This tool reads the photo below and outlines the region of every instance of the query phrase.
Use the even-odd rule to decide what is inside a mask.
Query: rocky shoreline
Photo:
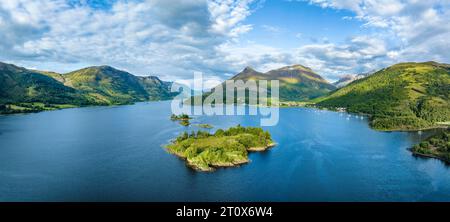
[[[449,164],[450,166],[450,161],[438,155],[429,154],[425,154],[414,151],[412,148],[407,149],[415,156],[416,156],[424,158],[429,158],[436,159],[442,161],[446,164]]]
[[[253,152],[261,152],[269,149],[274,147],[275,145],[276,147],[276,143],[271,143],[266,146],[258,147],[251,147],[247,149],[248,151]]]
[[[250,161],[248,158],[244,160],[231,162],[213,163],[211,164],[207,167],[203,167],[196,164],[181,154],[179,153],[173,152],[170,150],[166,148],[167,151],[181,159],[185,160],[187,165],[188,166],[193,169],[198,171],[207,172],[212,172],[219,168],[236,167],[245,164],[249,163]],[[250,152],[262,152],[272,148],[276,146],[276,143],[272,143],[264,147],[251,147],[247,149]]]

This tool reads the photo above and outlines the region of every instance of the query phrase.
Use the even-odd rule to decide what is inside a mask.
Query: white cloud
[[[246,24],[246,19],[259,5],[257,0],[124,0],[112,1],[107,9],[92,6],[83,3],[73,4],[63,0],[0,0],[0,60],[38,68],[53,69],[57,71],[69,71],[82,66],[105,64],[128,70],[140,75],[157,74],[167,80],[192,78],[193,71],[202,71],[205,77],[215,81],[222,78],[213,76],[234,73],[246,66],[251,66],[261,71],[297,63],[305,65],[325,76],[332,79],[343,73],[353,73],[367,71],[402,61],[416,61],[435,60],[441,62],[450,62],[450,46],[448,38],[450,34],[450,2],[442,0],[419,1],[413,0],[309,0],[310,3],[326,8],[351,11],[355,16],[343,18],[364,22],[362,29],[373,31],[355,36],[349,36],[347,40],[340,43],[332,42],[325,37],[319,43],[297,46],[290,49],[282,49],[253,42],[242,42],[241,35],[252,30],[254,24]],[[262,27],[275,33],[279,28],[272,26]],[[296,37],[303,37],[299,32]]]
[[[443,0],[430,0],[426,1],[410,0],[310,0],[310,4],[316,4],[322,7],[349,10],[355,13],[355,18],[365,22],[365,27],[378,28],[380,32],[384,32],[383,40],[390,43],[391,53],[385,56],[392,59],[395,58],[407,61],[419,61],[435,59],[441,62],[450,62],[450,54],[448,53],[449,45],[448,37],[450,34],[450,2]],[[392,53],[395,50],[395,55]]]
[[[324,75],[329,79],[335,79],[346,73],[353,73],[369,71],[375,68],[382,66],[386,64],[383,58],[387,51],[386,46],[384,41],[380,39],[368,36],[358,36],[348,40],[345,44],[338,45],[333,43],[321,44],[313,44],[305,45],[297,49],[296,53],[293,57],[293,61],[310,67],[314,70]]]
[[[142,75],[156,74],[171,78],[191,76],[193,71],[202,71],[206,74],[227,71],[227,64],[221,65],[221,58],[217,57],[216,47],[231,41],[252,28],[251,24],[245,24],[244,19],[251,14],[253,0],[244,1],[234,0],[216,1],[194,0],[185,0],[181,1],[167,0],[118,1],[112,3],[108,9],[94,8],[87,4],[71,4],[64,0],[9,0],[0,2],[0,60],[6,60],[31,67],[46,67],[52,62],[57,62],[51,66],[58,71],[67,71],[74,66],[108,64]],[[44,62],[48,65],[39,65]]]
[[[178,79],[177,78],[176,83],[183,85],[185,85],[192,89],[197,90],[207,90],[217,86],[221,84],[225,79],[222,78],[218,76],[210,75],[212,76],[205,76],[201,79],[190,78],[186,79]]]
[[[450,34],[450,2],[437,0],[426,1],[408,0],[309,0],[310,4],[314,4],[326,8],[331,8],[339,10],[347,10],[354,13],[353,17],[345,16],[343,20],[351,20],[355,19],[364,22],[362,29],[369,29],[374,30],[368,34],[350,37],[343,43],[333,43],[324,37],[320,43],[303,45],[295,50],[288,50],[284,52],[277,48],[264,49],[268,46],[258,46],[259,49],[269,51],[271,56],[265,55],[265,53],[255,53],[258,55],[250,55],[257,67],[263,67],[264,63],[281,65],[287,63],[299,63],[310,67],[330,80],[334,80],[343,74],[365,72],[391,65],[398,62],[413,61],[425,61],[434,60],[440,62],[450,62],[450,46],[448,38]]]
[[[264,72],[274,68],[278,68],[282,66],[292,64],[292,54],[288,51],[283,50],[273,47],[265,45],[258,44],[251,42],[247,42],[243,43],[227,43],[220,45],[217,49],[219,58],[221,57],[224,64],[231,64],[230,68],[233,70],[238,70],[242,69],[247,66],[253,67],[259,71],[263,71]]]
[[[273,34],[278,33],[282,30],[278,27],[269,25],[262,25],[261,27],[267,32],[271,33]]]
[[[316,44],[308,44],[295,49],[281,49],[252,42],[238,43],[240,44],[231,43],[223,44],[218,48],[219,54],[223,59],[224,64],[233,64],[230,68],[237,70],[241,69],[246,66],[250,66],[259,71],[265,72],[280,67],[295,64],[301,64],[311,68],[325,77],[331,80],[335,79],[344,73],[353,73],[370,71],[376,68],[381,67],[387,64],[383,59],[387,52],[386,44],[383,40],[369,36],[358,36],[348,40],[345,44],[324,43]]]
[[[397,59],[399,57],[400,53],[397,51],[391,51],[387,52],[387,54],[388,58],[393,59]]]
[[[211,19],[213,23],[211,27],[211,32],[218,33],[224,35],[230,34],[232,37],[236,37],[236,35],[241,33],[250,30],[251,26],[245,25],[240,24],[245,18],[251,14],[251,11],[248,5],[254,1],[252,0],[212,0],[208,2],[208,8],[211,15]]]

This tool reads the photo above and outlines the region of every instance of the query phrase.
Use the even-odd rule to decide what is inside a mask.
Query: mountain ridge
[[[335,109],[343,108],[350,112],[370,114],[371,127],[381,130],[414,130],[438,127],[443,123],[448,122],[450,115],[450,65],[436,62],[427,62],[417,63],[409,62],[396,64],[382,69],[367,77],[355,81],[323,97],[315,99],[313,102],[320,107]]]
[[[69,107],[92,105],[113,105],[128,104],[141,101],[170,99],[178,94],[170,92],[170,87],[172,83],[163,81],[155,76],[136,76],[132,74],[106,65],[87,67],[64,74],[48,71],[31,70],[11,64],[4,63],[0,62],[0,81],[1,85],[0,90],[0,113],[31,112]]]
[[[363,73],[355,74],[346,74],[341,76],[341,78],[336,81],[332,83],[337,88],[341,88],[349,84],[354,81],[364,78],[365,78],[376,72],[375,70],[371,70],[373,71]]]
[[[286,66],[271,70],[264,73],[263,72],[259,72],[250,67],[246,67],[240,72],[232,77],[231,80],[242,80],[246,81],[251,80],[279,80],[280,92],[279,91],[280,101],[303,101],[313,99],[325,94],[335,89],[336,88],[325,79],[310,68],[297,64],[294,65]]]
[[[264,73],[256,70],[249,66],[247,66],[240,72],[228,79],[229,80],[241,80],[245,82],[249,80],[279,80],[279,96],[278,100],[281,102],[288,101],[305,101],[319,97],[328,93],[335,89],[335,87],[322,77],[307,67],[297,64],[294,65],[286,66],[271,70]],[[193,96],[185,101],[184,103],[200,105],[199,102],[204,100],[215,91],[219,89],[223,90],[223,102],[225,102],[226,90],[227,92],[225,81],[218,86],[214,87],[208,92],[206,92],[201,95]],[[248,89],[245,89],[246,91],[244,99],[240,98],[235,98],[234,103],[249,103],[248,93]],[[271,98],[260,98],[261,103],[263,99],[269,104],[271,104]],[[270,97],[271,93],[270,82],[268,84],[267,95]],[[197,100],[194,97],[203,97]]]

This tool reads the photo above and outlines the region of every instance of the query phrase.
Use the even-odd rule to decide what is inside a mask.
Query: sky
[[[334,81],[343,75],[372,71],[400,62],[414,62],[433,61],[450,63],[450,0],[237,0],[41,0],[0,0],[0,61],[30,68],[64,73],[88,66],[109,65],[136,75],[156,75],[165,80],[189,81],[195,72],[202,72],[206,81],[212,86],[250,66],[259,71],[266,71],[288,65],[299,64],[309,67],[330,81]]]

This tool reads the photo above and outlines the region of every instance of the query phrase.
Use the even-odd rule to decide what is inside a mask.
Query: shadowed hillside
[[[171,82],[165,82],[154,76],[140,77],[131,74],[108,66],[100,66],[90,67],[64,74],[46,71],[30,70],[10,64],[0,63],[0,113],[33,112],[63,108],[92,105],[113,105],[128,104],[141,101],[170,99],[177,95],[177,93],[170,93]]]
[[[79,106],[88,104],[90,103],[81,93],[74,89],[66,86],[60,82],[50,77],[34,71],[23,68],[10,64],[0,63],[0,112],[4,112],[8,109],[20,111],[42,110],[51,104],[63,105],[70,104]],[[10,104],[7,108],[6,104]]]

